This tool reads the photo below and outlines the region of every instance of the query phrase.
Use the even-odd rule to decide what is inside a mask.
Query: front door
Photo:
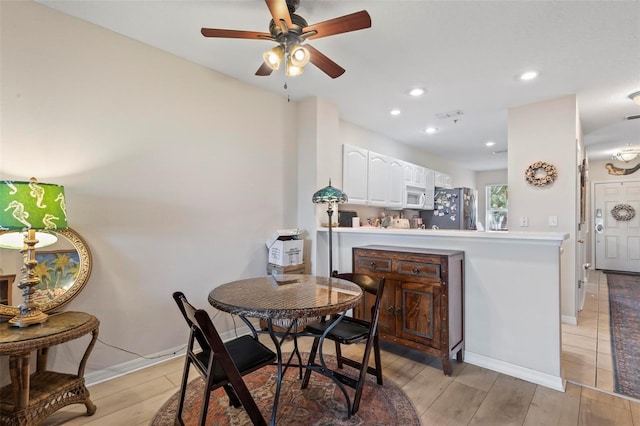
[[[605,183],[595,183],[595,206],[594,219],[596,229],[594,233],[595,243],[595,249],[596,269],[621,271],[640,272],[640,181],[631,181],[627,182]],[[635,216],[628,220],[621,220],[629,217],[635,211]],[[620,205],[632,207],[621,210]],[[618,220],[613,214],[617,212]]]

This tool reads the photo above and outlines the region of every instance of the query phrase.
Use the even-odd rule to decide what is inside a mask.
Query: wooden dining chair
[[[182,415],[190,367],[192,363],[205,380],[205,386],[200,417],[200,425],[205,426],[209,400],[211,392],[219,387],[223,387],[229,397],[230,405],[237,407],[243,406],[254,425],[267,425],[242,377],[243,376],[276,361],[276,354],[253,337],[245,335],[224,343],[213,324],[207,312],[193,307],[182,292],[176,292],[172,294],[190,329],[185,364],[182,377],[179,402],[176,419],[179,424],[183,424]],[[201,350],[196,352],[195,345],[196,341]]]
[[[357,380],[339,373],[334,373],[335,377],[342,383],[355,389],[351,412],[348,415],[354,414],[358,411],[367,373],[374,375],[378,385],[383,385],[383,380],[380,350],[377,330],[379,314],[385,282],[384,278],[378,279],[366,275],[349,273],[339,274],[334,272],[333,276],[353,282],[359,285],[365,293],[366,300],[368,294],[375,296],[371,309],[370,321],[345,316],[324,338],[334,341],[338,368],[341,369],[345,364],[360,370]],[[315,365],[315,358],[319,347],[320,337],[333,322],[337,320],[339,316],[333,316],[328,320],[324,320],[318,323],[308,324],[304,330],[315,335],[308,361],[308,365]],[[348,358],[342,354],[341,345],[348,345],[362,342],[366,341],[363,355],[361,359]],[[312,370],[308,368],[305,374],[302,385],[302,389],[307,388]],[[374,353],[375,368],[368,365],[372,348]]]

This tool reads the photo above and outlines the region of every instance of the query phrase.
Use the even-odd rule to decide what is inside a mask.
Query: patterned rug
[[[606,272],[609,291],[611,340],[616,392],[633,398],[640,399],[640,275],[636,274]]]
[[[355,415],[347,419],[344,395],[330,379],[317,373],[313,373],[307,389],[301,391],[298,370],[290,368],[284,376],[276,420],[277,425],[400,425],[407,426],[421,424],[414,407],[402,390],[388,379],[383,386],[376,385],[375,378],[368,378],[363,393],[359,410]],[[276,385],[276,366],[269,366],[243,377],[266,421],[270,421]],[[225,391],[220,388],[211,393],[206,425],[252,425],[250,420],[243,408],[230,407]],[[185,425],[196,425],[199,419],[204,381],[198,377],[188,384],[183,417]],[[180,392],[176,392],[161,408],[151,422],[151,426],[173,426]],[[328,366],[335,366],[335,357],[325,356]],[[357,370],[345,366],[344,370],[349,374]],[[347,387],[347,392],[353,398],[353,390]]]

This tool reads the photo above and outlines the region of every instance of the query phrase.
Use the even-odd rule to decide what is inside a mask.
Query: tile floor
[[[586,285],[586,296],[583,310],[578,313],[578,325],[562,324],[562,364],[567,381],[609,392],[614,392],[613,364],[611,354],[611,342],[609,320],[609,302],[606,276],[603,272],[590,270]]]

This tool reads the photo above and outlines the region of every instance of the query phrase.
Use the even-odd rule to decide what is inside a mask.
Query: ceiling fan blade
[[[274,22],[280,24],[283,20],[286,24],[286,29],[291,28],[293,25],[287,5],[285,0],[265,0],[266,3],[273,18]]]
[[[362,11],[332,19],[308,26],[303,29],[303,34],[310,31],[316,31],[316,33],[307,37],[309,39],[315,39],[328,36],[354,31],[371,27],[371,18],[367,11]]]
[[[256,72],[255,75],[260,76],[268,76],[272,73],[273,69],[269,66],[268,66],[266,62],[263,62],[263,63]]]
[[[231,38],[248,39],[269,40],[273,40],[271,34],[264,32],[244,31],[238,30],[218,29],[206,28],[202,28],[201,31],[202,35],[206,37]]]
[[[312,63],[329,76],[334,79],[342,75],[346,71],[344,69],[326,56],[316,49],[308,44],[303,45],[306,47],[310,54],[310,62]]]

